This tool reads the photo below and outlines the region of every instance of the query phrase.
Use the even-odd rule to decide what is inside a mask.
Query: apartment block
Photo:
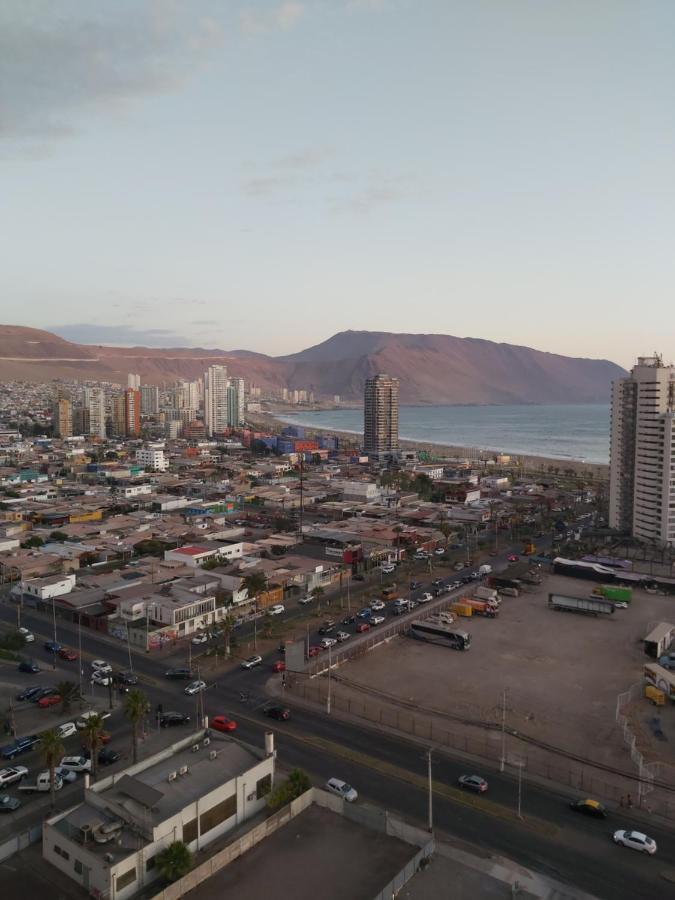
[[[399,380],[384,374],[379,374],[366,380],[364,395],[364,449],[367,454],[376,456],[396,453],[399,448]]]

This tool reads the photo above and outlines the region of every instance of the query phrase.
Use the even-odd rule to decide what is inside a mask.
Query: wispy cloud
[[[266,163],[264,173],[248,177],[242,184],[243,192],[251,196],[268,196],[279,191],[290,189],[308,183],[316,178],[316,171],[333,156],[333,151],[328,147],[304,148],[294,153],[273,159]]]
[[[331,205],[332,211],[336,213],[350,213],[362,215],[367,215],[385,206],[390,205],[403,199],[410,194],[412,179],[406,175],[399,175],[372,181],[348,196],[334,199]]]
[[[297,0],[286,0],[286,1],[264,9],[247,7],[240,11],[239,20],[241,30],[249,34],[262,33],[277,30],[290,30],[303,18],[306,12],[306,4]]]
[[[79,343],[108,345],[161,347],[184,346],[186,342],[186,336],[170,329],[156,328],[145,329],[122,325],[100,325],[85,323],[72,323],[72,324],[49,326],[48,330],[68,340]]]

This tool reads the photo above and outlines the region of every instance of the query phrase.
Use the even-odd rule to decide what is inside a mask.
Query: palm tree
[[[63,713],[67,713],[70,709],[73,702],[80,699],[79,687],[75,683],[68,681],[62,681],[55,686],[58,694],[61,698],[61,709]]]
[[[312,597],[317,601],[317,610],[321,609],[320,608],[320,600],[324,593],[324,589],[320,586],[316,586],[311,592]]]
[[[144,718],[150,710],[150,704],[148,699],[144,692],[138,689],[131,689],[125,697],[124,708],[124,713],[126,717],[130,722],[132,726],[132,747],[133,759],[134,765],[137,761],[138,753],[138,732],[139,726]]]
[[[49,771],[50,785],[51,806],[53,811],[55,804],[55,769],[65,752],[64,746],[58,733],[55,729],[49,729],[41,734],[40,752],[43,763],[47,766]]]
[[[242,583],[243,587],[246,588],[249,599],[256,599],[257,596],[267,588],[267,579],[263,572],[252,572],[252,573],[244,577]]]
[[[230,655],[230,641],[235,622],[233,616],[228,614],[222,619],[221,619],[219,624],[223,631],[224,642],[225,658],[228,659]]]
[[[91,775],[95,779],[97,774],[98,754],[102,744],[102,736],[104,728],[104,721],[101,715],[96,714],[87,718],[82,734],[90,753],[91,765]]]
[[[174,841],[162,850],[156,857],[156,865],[161,875],[170,882],[174,882],[186,875],[190,870],[192,866],[192,855],[186,844],[181,841]]]

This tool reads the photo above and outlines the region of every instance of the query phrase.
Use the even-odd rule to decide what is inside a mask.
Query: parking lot
[[[548,592],[587,597],[593,585],[582,580],[550,575],[540,585],[516,598],[505,597],[498,618],[459,618],[458,625],[472,634],[471,650],[462,652],[402,637],[342,666],[335,691],[356,697],[366,692],[370,699],[380,690],[382,702],[391,694],[422,712],[433,709],[472,719],[500,723],[504,709],[507,726],[551,745],[607,765],[630,769],[630,762],[621,731],[615,724],[617,696],[641,679],[643,663],[648,662],[641,640],[656,621],[674,621],[675,598],[651,595],[637,590],[630,608],[616,610],[613,615],[594,617],[548,609]],[[667,729],[675,712],[671,705],[660,712]],[[639,707],[648,715],[653,708],[638,698]],[[450,725],[455,732],[462,724]]]

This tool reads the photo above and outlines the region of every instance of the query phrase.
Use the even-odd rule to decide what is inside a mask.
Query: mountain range
[[[382,371],[399,378],[401,402],[411,404],[587,403],[608,401],[611,382],[627,373],[609,360],[566,357],[525,347],[479,339],[436,334],[398,334],[385,332],[345,331],[298,353],[277,358],[245,350],[224,351],[219,349],[119,347],[77,344],[49,332],[21,326],[0,325],[0,378],[5,381],[16,380],[43,382],[55,379],[101,380],[125,384],[128,372],[140,373],[143,383],[159,384],[200,377],[209,365],[226,364],[229,373],[265,388],[312,389],[318,399],[339,395],[344,401],[361,401],[365,378]]]

